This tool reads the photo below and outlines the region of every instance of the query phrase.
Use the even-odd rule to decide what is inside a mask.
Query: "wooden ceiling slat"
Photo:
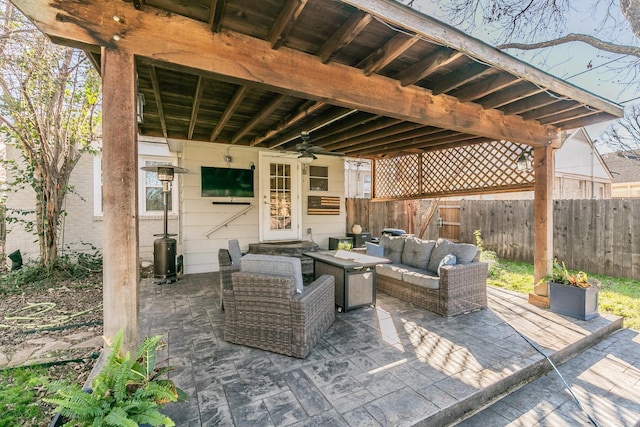
[[[316,143],[323,146],[327,150],[336,150],[342,148],[346,145],[350,145],[356,143],[356,138],[360,137],[366,140],[370,133],[380,131],[389,127],[403,123],[401,120],[384,117],[378,119],[373,123],[365,127],[360,127],[336,134],[333,137],[320,139]]]
[[[436,94],[436,95],[449,92],[469,82],[479,78],[482,74],[491,70],[486,65],[473,61],[471,63],[461,68],[457,69],[452,73],[447,74],[446,78],[441,79],[435,84],[431,86],[432,93]]]
[[[323,128],[320,135],[314,135],[313,140],[314,144],[322,146],[329,141],[334,141],[335,143],[337,136],[355,128],[360,128],[356,131],[357,135],[363,134],[359,132],[367,132],[368,127],[366,125],[371,122],[381,119],[381,116],[371,114],[363,112],[359,112],[344,119],[329,127]],[[339,141],[343,139],[337,139]]]
[[[335,144],[329,147],[330,150],[342,151],[345,149],[350,150],[352,147],[360,145],[361,146],[365,145],[369,147],[373,146],[382,140],[388,140],[393,141],[401,139],[406,139],[406,137],[400,136],[412,131],[431,127],[419,124],[408,122],[403,122],[398,124],[379,129],[374,128],[368,133],[357,138],[350,139],[339,144]]]
[[[358,111],[354,109],[338,108],[334,108],[321,115],[316,117],[304,124],[304,128],[290,131],[272,141],[267,141],[268,145],[268,148],[272,149],[277,148],[294,140],[300,137],[300,130],[311,131],[323,127],[338,120],[343,119]]]
[[[583,108],[583,106],[572,101],[568,100],[557,100],[557,101],[549,105],[524,112],[520,115],[527,120],[537,120],[539,121],[548,117],[553,117],[557,114],[566,113],[564,112],[572,111],[576,109]]]
[[[153,66],[149,66],[149,70],[151,78],[155,101],[157,107],[158,115],[161,125],[162,133],[165,138],[168,137],[167,131],[167,127],[165,117],[162,100],[161,92],[158,79],[156,68]]]
[[[271,29],[267,40],[270,42],[273,49],[278,49],[282,43],[286,40],[288,33],[292,29],[307,3],[307,0],[287,0],[284,7],[278,17],[274,25]]]
[[[215,32],[219,32],[221,28],[221,22],[225,6],[228,2],[225,0],[211,0],[210,12],[209,21],[208,21],[210,25],[211,31]]]
[[[354,152],[360,153],[360,152],[384,145],[393,144],[404,141],[410,141],[416,138],[422,138],[442,132],[444,130],[428,126],[424,126],[412,129],[408,127],[404,132],[398,124],[397,129],[397,132],[381,138],[382,135],[370,135],[373,137],[365,141],[350,145],[343,152],[348,155]]]
[[[370,75],[381,70],[420,40],[418,36],[410,36],[402,33],[397,35],[386,43],[385,45],[373,52],[356,67],[363,69],[365,75]]]
[[[475,81],[473,85],[468,85],[457,90],[452,95],[464,102],[474,101],[496,92],[504,89],[521,81],[521,79],[509,74],[501,73],[494,69],[492,71],[493,75],[489,76],[487,72],[482,79]]]
[[[561,123],[557,123],[557,125],[560,129],[565,130],[575,129],[581,127],[588,126],[594,124],[603,122],[603,117],[606,117],[608,115],[605,113],[593,111],[591,115],[588,115],[577,119],[573,119],[565,121]]]
[[[317,54],[321,59],[322,63],[326,64],[334,57],[360,33],[371,21],[374,18],[369,14],[358,11],[349,17],[345,24],[328,39],[320,49]]]
[[[307,101],[297,112],[273,128],[268,131],[263,135],[257,137],[248,145],[255,146],[269,139],[274,137],[280,133],[323,108],[327,105],[325,102],[315,101]]]
[[[240,86],[225,109],[225,110],[219,120],[211,134],[210,139],[211,142],[214,142],[229,120],[244,98],[248,90],[248,86]]]
[[[406,150],[417,150],[424,151],[425,148],[432,148],[437,147],[442,150],[442,146],[452,143],[456,145],[461,145],[462,142],[470,140],[479,140],[477,136],[475,135],[464,134],[456,132],[447,132],[451,134],[437,138],[425,138],[424,140],[408,144],[400,144],[389,147],[385,147],[380,149],[375,149],[368,151],[372,156],[381,155],[389,153],[400,153]],[[351,153],[351,155],[355,155],[358,153]]]
[[[491,94],[475,101],[487,109],[494,109],[499,108],[514,102],[519,101],[545,91],[543,89],[527,84],[514,87],[510,87],[502,91]]]
[[[562,124],[566,122],[575,120],[579,120],[585,117],[589,117],[594,115],[599,112],[591,110],[579,105],[575,108],[556,115],[548,116],[547,118],[539,120],[542,123],[549,123],[558,126],[562,126]],[[581,110],[579,113],[574,110]]]
[[[267,117],[271,115],[287,98],[287,96],[280,94],[275,94],[270,100],[256,115],[252,117],[250,121],[246,123],[244,127],[234,134],[231,140],[231,144],[236,144],[239,140]]]
[[[563,100],[556,97],[552,97],[545,92],[541,92],[508,104],[499,109],[508,115],[513,114],[519,114],[548,106],[551,106]]]
[[[398,73],[395,78],[400,81],[402,86],[408,86],[414,84],[433,73],[440,68],[462,57],[462,54],[454,50],[444,48],[433,55],[429,56]]]
[[[204,89],[204,79],[201,77],[199,77],[198,80],[196,92],[194,95],[194,99],[191,111],[191,116],[189,126],[188,134],[188,138],[190,141],[193,137],[193,133],[195,128],[201,100]]]

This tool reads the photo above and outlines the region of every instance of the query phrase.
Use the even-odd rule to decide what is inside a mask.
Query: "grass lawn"
[[[599,280],[601,284],[599,299],[599,312],[608,313],[624,317],[624,326],[640,331],[640,281],[593,274],[589,276]],[[533,279],[533,265],[525,263],[500,259],[491,269],[488,284],[527,294],[533,291],[534,286]]]

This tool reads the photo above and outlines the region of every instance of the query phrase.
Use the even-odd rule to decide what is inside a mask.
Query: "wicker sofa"
[[[422,240],[412,236],[383,236],[380,240],[380,245],[384,252],[384,257],[391,260],[392,264],[383,264],[376,266],[377,290],[444,316],[452,316],[481,309],[487,306],[486,282],[488,271],[488,263],[478,262],[479,254],[475,245],[454,243],[444,239],[433,241]]]
[[[240,259],[240,271],[230,272],[230,283],[224,282],[223,298],[225,311],[224,337],[226,341],[300,358],[305,358],[324,333],[331,325],[335,318],[335,288],[333,276],[323,275],[307,286],[303,287],[300,258],[249,254]]]

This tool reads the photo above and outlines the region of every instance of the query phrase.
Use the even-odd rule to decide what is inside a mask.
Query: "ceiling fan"
[[[328,155],[337,156],[345,156],[341,153],[331,152],[323,152],[321,146],[317,146],[309,142],[310,137],[310,133],[307,131],[302,131],[300,135],[302,142],[295,146],[295,151],[299,153],[298,160],[299,162],[307,164],[317,159],[316,154]]]

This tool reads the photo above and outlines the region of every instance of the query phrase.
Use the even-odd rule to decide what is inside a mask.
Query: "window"
[[[371,198],[371,175],[366,173],[363,177],[363,197],[366,198]]]
[[[158,178],[156,172],[142,171],[144,175],[143,183],[144,189],[143,193],[144,197],[143,204],[144,212],[163,212],[163,198],[162,183]],[[171,162],[161,161],[150,161],[148,160],[144,162],[144,166],[171,165]],[[172,190],[168,195],[168,211],[172,212]]]
[[[139,210],[141,215],[162,215],[163,211],[163,205],[162,184],[158,179],[156,173],[139,170],[138,184],[139,186]],[[100,155],[94,157],[94,166],[93,170],[94,180],[94,215],[101,216],[103,211],[102,194],[102,160]],[[167,159],[167,157],[160,156],[158,157],[139,157],[138,167],[158,165],[170,165],[176,163],[171,159]],[[172,202],[176,199],[177,183],[178,177],[176,177],[172,183],[171,190],[168,196],[168,208],[169,214],[177,214],[177,206]]]
[[[309,183],[311,191],[328,191],[328,167],[324,166],[309,166]]]

